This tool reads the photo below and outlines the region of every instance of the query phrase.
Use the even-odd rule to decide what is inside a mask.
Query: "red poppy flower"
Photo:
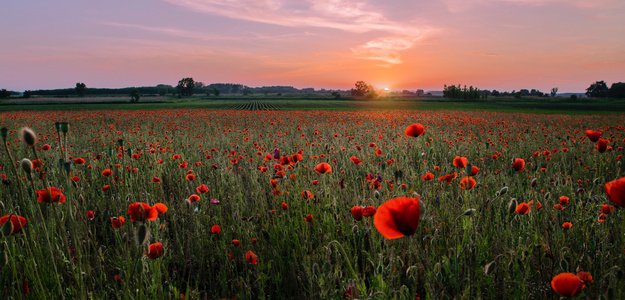
[[[196,202],[200,200],[200,196],[196,195],[197,194],[193,194],[189,196],[189,201],[192,202]]]
[[[419,223],[420,217],[420,206],[418,198],[413,198],[401,197],[388,200],[377,209],[374,221],[374,224],[380,233],[387,239],[393,239],[414,234]]]
[[[611,181],[605,184],[605,190],[608,197],[610,201],[617,205],[621,207],[625,207],[625,177],[624,177],[617,180]]]
[[[44,151],[50,150],[51,149],[50,145],[46,144],[44,144],[41,149]]]
[[[474,166],[472,166],[472,170],[471,171],[470,176],[474,176],[478,174],[480,170],[478,167]]]
[[[359,165],[363,162],[357,158],[353,156],[351,158],[350,156],[350,161],[351,159],[353,163],[357,165]]]
[[[376,214],[377,210],[376,208],[372,206],[368,206],[368,207],[363,208],[363,216],[367,217],[374,216]]]
[[[614,206],[605,204],[602,205],[601,213],[606,214],[606,215],[611,213],[615,209]]]
[[[597,149],[600,153],[604,153],[607,150],[608,146],[608,141],[604,139],[599,139],[597,143]]]
[[[249,262],[249,264],[255,265],[259,262],[258,261],[257,257],[251,250],[247,252],[245,256],[247,261]]]
[[[233,238],[232,242],[234,246],[238,246],[240,244],[240,240],[234,239]]]
[[[422,176],[422,179],[426,181],[432,181],[434,179],[434,175],[432,173],[428,172],[427,171],[426,175]]]
[[[182,157],[180,155],[176,154],[172,156],[172,159],[177,160],[175,159],[179,159]]]
[[[314,185],[319,185],[319,181],[317,180],[313,180],[311,183]]]
[[[313,216],[310,214],[308,214],[305,219],[307,222],[312,222],[313,220]]]
[[[314,167],[315,171],[316,172],[320,174],[331,173],[332,169],[332,167],[327,163],[321,163]]]
[[[552,207],[556,210],[564,210],[564,208],[561,204],[557,204]]]
[[[513,163],[513,169],[518,172],[524,170],[525,161],[523,159],[517,158],[516,158]]]
[[[152,182],[155,183],[161,183],[161,179],[157,177],[153,177]]]
[[[111,176],[112,175],[112,171],[110,169],[106,169],[102,171],[102,176],[107,177]]]
[[[456,156],[453,160],[453,164],[454,166],[464,168],[468,163],[468,159],[464,157]]]
[[[211,228],[211,232],[215,234],[218,234],[221,230],[220,226],[218,225],[213,225]]]
[[[93,220],[95,216],[93,211],[89,211],[86,213],[86,217],[90,220]]]
[[[20,232],[21,230],[25,225],[27,221],[28,220],[23,217],[14,215],[7,215],[0,218],[0,226],[3,226],[9,219],[9,217],[11,222],[13,226],[13,227],[12,231],[10,235],[13,235]]]
[[[110,185],[105,185],[104,187],[103,185],[102,191],[105,192],[109,190],[110,189]]]
[[[448,174],[443,176],[439,178],[439,181],[444,181],[450,184],[453,180],[454,179],[457,177],[457,173],[452,173],[454,174]]]
[[[569,197],[565,196],[561,196],[559,199],[559,203],[564,206],[567,206],[569,203]]]
[[[288,204],[287,204],[283,202],[281,206],[284,211],[286,211],[288,208]]]
[[[424,132],[424,126],[418,123],[414,124],[412,124],[408,126],[405,130],[405,135],[409,137],[417,137],[423,134]]]
[[[86,161],[82,158],[76,158],[74,161],[74,163],[80,165],[86,163]]]
[[[301,194],[302,198],[305,199],[314,199],[314,198],[313,194],[309,191],[303,191]]]
[[[190,181],[194,180],[196,176],[192,174],[188,174],[186,177],[186,180]]]
[[[564,222],[562,225],[563,228],[566,229],[570,229],[572,227],[572,223],[568,222]]]
[[[51,187],[47,189],[49,190],[44,189],[37,191],[36,192],[36,193],[38,197],[38,202],[43,203],[65,203],[66,199],[66,197],[62,194],[63,190],[58,189],[54,187]]]
[[[567,297],[573,297],[580,293],[585,286],[584,281],[577,276],[571,273],[560,273],[553,278],[551,282],[552,289],[556,292],[562,296]]]
[[[596,142],[601,138],[602,132],[590,130],[586,130],[585,132],[587,136],[592,142]]]
[[[152,221],[157,219],[159,214],[166,212],[168,208],[164,204],[160,203],[156,204],[152,207],[145,203],[141,202],[137,202],[129,205],[128,213],[131,217],[131,222],[142,221]]]
[[[199,194],[206,193],[209,191],[208,187],[205,185],[204,184],[200,185],[200,186],[196,188],[196,190]]]
[[[459,185],[462,189],[469,190],[470,190],[476,185],[476,181],[471,177],[465,176],[461,181]]]
[[[357,221],[358,221],[362,220],[363,216],[363,208],[360,206],[355,206],[350,209],[350,210],[354,219]]]
[[[522,203],[518,205],[515,210],[517,214],[522,215],[528,214],[530,211],[530,206],[526,203]]]
[[[119,217],[114,217],[110,218],[111,222],[112,228],[117,229],[121,228],[124,224],[125,222],[125,218],[121,216]]]
[[[158,258],[162,256],[164,251],[163,245],[159,242],[157,243],[156,243],[149,245],[148,250],[148,252],[145,252],[149,259],[154,259]]]

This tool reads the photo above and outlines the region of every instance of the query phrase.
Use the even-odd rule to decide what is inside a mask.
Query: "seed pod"
[[[518,204],[517,200],[514,198],[512,198],[509,203],[507,208],[509,213],[514,213]]]
[[[30,174],[32,173],[33,165],[31,160],[27,158],[23,158],[20,163],[20,167],[28,174]]]
[[[136,237],[136,241],[138,245],[143,245],[147,242],[149,234],[149,229],[147,226],[143,224],[137,229]]]
[[[28,127],[23,127],[21,130],[21,136],[23,141],[29,146],[34,146],[37,140],[36,135],[34,131]]]
[[[67,122],[61,122],[60,124],[60,128],[61,132],[66,133],[69,131],[69,123]]]

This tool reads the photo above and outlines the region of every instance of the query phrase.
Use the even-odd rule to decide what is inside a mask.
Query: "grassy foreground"
[[[7,127],[6,150],[2,149],[1,217],[15,215],[25,218],[25,225],[3,226],[0,244],[0,292],[4,298],[131,299],[177,298],[196,299],[416,299],[477,298],[492,299],[559,299],[550,281],[560,273],[590,272],[595,282],[586,282],[579,298],[625,299],[623,272],[625,264],[625,210],[607,199],[604,184],[625,176],[622,161],[625,119],[622,115],[553,115],[475,111],[287,111],[162,109],[158,110],[21,111],[0,113],[0,127]],[[353,206],[377,208],[396,197],[418,197],[424,208],[414,235],[387,240],[374,225],[375,215],[357,220],[352,213]],[[588,129],[599,130],[610,148],[600,153],[584,132]],[[26,125],[36,131],[33,148],[22,142],[18,132]],[[405,136],[405,128],[414,122],[425,126],[425,133],[418,137]],[[23,157],[36,162],[31,174],[21,167]],[[322,163],[330,164],[331,172],[321,174],[315,168]],[[465,157],[472,166],[458,167],[457,157]],[[525,161],[523,169],[512,165],[517,158]],[[58,133],[54,122],[67,122],[67,128],[60,124]],[[524,202],[529,210],[517,210]],[[138,208],[140,201],[150,206]]]

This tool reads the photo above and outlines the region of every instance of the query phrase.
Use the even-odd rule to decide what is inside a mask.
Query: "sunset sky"
[[[609,84],[625,80],[625,0],[396,0],[374,1],[326,0],[117,0],[96,1],[74,0],[2,1],[0,23],[0,87],[17,91],[29,89],[71,88],[79,81],[90,87],[150,86],[158,84],[176,85],[181,78],[190,77],[205,83],[239,83],[250,86],[281,85],[334,89],[350,89],[358,79],[373,84],[376,88],[442,90],[443,84],[467,84],[484,89],[513,90],[537,88],[546,93],[554,86],[561,92],[583,92],[593,81],[604,80]]]

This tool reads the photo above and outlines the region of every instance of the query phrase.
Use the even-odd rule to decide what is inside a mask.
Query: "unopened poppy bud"
[[[424,203],[421,199],[419,199],[420,211],[420,217],[421,221],[425,216],[426,212],[426,207]]]
[[[54,123],[56,131],[59,132],[60,130],[60,122],[55,122],[55,125]]]
[[[506,187],[508,186],[504,187],[499,191],[499,195],[501,196],[505,195],[508,191],[508,187]]]
[[[60,125],[60,131],[64,133],[67,133],[69,130],[69,123],[67,122],[61,122]]]
[[[3,126],[0,130],[0,134],[4,140],[5,139],[6,139],[8,135],[8,128],[4,127]]]
[[[486,275],[488,275],[492,274],[496,267],[496,265],[495,261],[493,261],[489,263],[484,267],[484,271]]]
[[[149,229],[146,225],[142,225],[138,227],[136,235],[136,241],[138,245],[145,245],[146,241],[147,242],[149,234]]]
[[[508,212],[510,213],[514,213],[518,204],[517,200],[514,198],[512,198],[509,203],[508,206]]]
[[[2,251],[0,253],[0,268],[3,268],[8,262],[8,257],[6,252]]]
[[[535,179],[532,179],[531,183],[531,187],[535,187],[537,183],[537,178],[533,178]]]
[[[468,209],[462,214],[465,216],[469,216],[473,215],[476,211],[476,209]]]
[[[20,167],[28,174],[32,173],[32,169],[33,167],[31,159],[25,158],[23,159],[22,159],[20,163]]]
[[[548,192],[544,195],[544,199],[547,200],[550,198],[550,192]]]
[[[122,147],[123,145],[124,140],[122,139],[118,139],[117,142],[118,146]]]
[[[380,193],[376,190],[374,193],[375,198],[378,199],[380,198]]]
[[[13,233],[14,225],[13,227],[13,222],[11,221],[11,217],[13,217],[13,215],[11,215],[8,221],[6,221],[2,227],[2,232],[3,236],[7,237],[11,235]]]
[[[21,130],[21,136],[23,141],[29,146],[34,146],[34,145],[36,142],[36,135],[34,131],[28,127],[23,127]]]

